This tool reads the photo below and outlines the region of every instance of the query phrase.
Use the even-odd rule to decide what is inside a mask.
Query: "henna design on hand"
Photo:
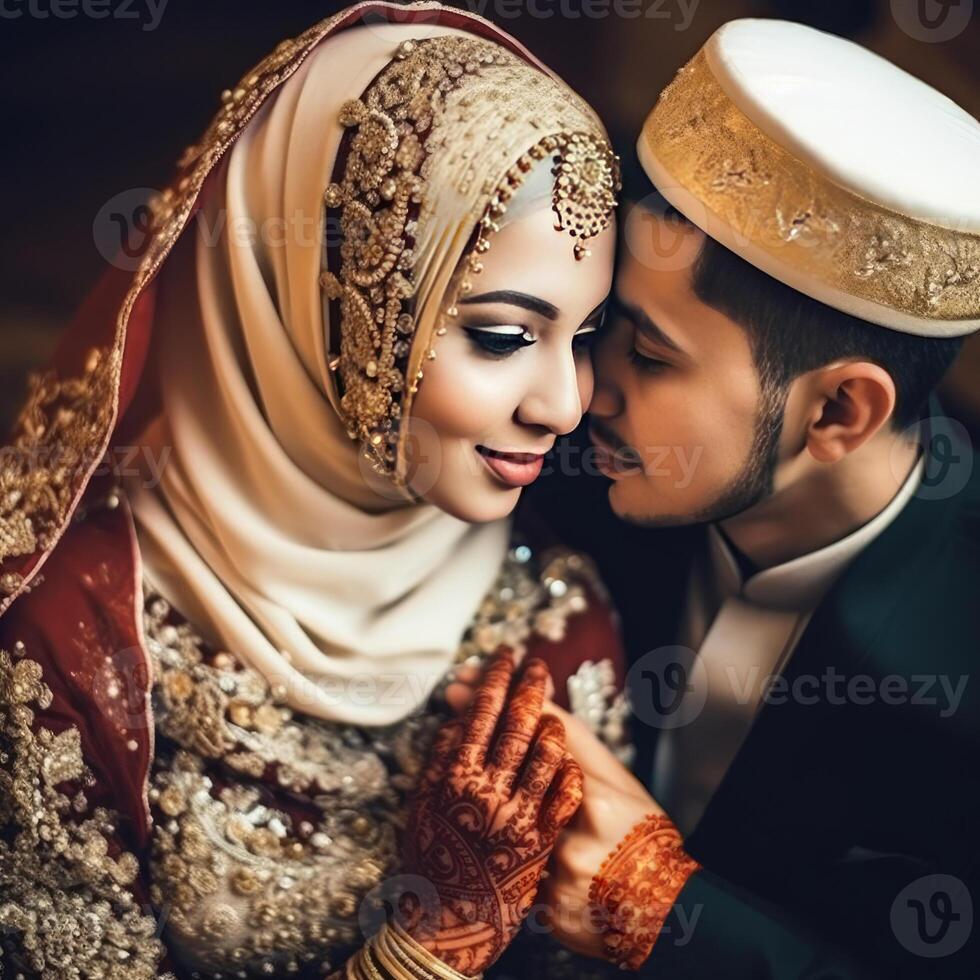
[[[589,901],[602,928],[603,951],[607,959],[625,969],[636,971],[649,956],[674,902],[690,876],[701,866],[684,851],[681,835],[669,818],[662,814],[650,814],[634,827],[606,859],[590,884]]]
[[[581,804],[583,785],[582,770],[566,752],[564,726],[555,716],[540,717],[548,678],[548,667],[537,658],[528,662],[509,702],[507,696],[515,668],[509,652],[493,659],[462,720],[450,721],[439,730],[419,788],[413,801],[406,845],[406,870],[431,880],[440,898],[438,916],[417,916],[407,929],[423,945],[452,968],[467,974],[480,973],[496,960],[515,935],[534,900],[542,873],[559,833]]]

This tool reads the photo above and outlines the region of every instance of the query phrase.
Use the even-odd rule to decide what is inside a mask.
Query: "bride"
[[[585,558],[558,549],[511,514],[557,436],[576,427],[591,391],[590,340],[600,326],[612,272],[617,164],[594,112],[517,43],[480,18],[434,4],[361,3],[284,42],[230,91],[204,138],[184,153],[175,182],[153,205],[153,233],[135,276],[112,269],[80,313],[49,371],[37,378],[0,467],[0,957],[14,977],[262,976],[455,976],[486,971],[518,932],[553,843],[581,796],[581,773],[566,751],[561,722],[541,712],[546,691],[626,756],[621,654],[612,615]],[[488,661],[486,678],[463,721],[451,721],[442,693],[459,665]],[[409,911],[364,944],[375,910],[387,902]]]

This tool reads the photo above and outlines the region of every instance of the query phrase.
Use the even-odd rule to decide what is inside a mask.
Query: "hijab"
[[[196,222],[179,241],[159,276],[153,360],[162,410],[142,435],[143,451],[156,459],[157,482],[141,477],[128,485],[146,579],[211,641],[263,675],[284,703],[315,718],[372,726],[396,722],[421,706],[453,660],[463,634],[497,575],[509,544],[509,520],[470,525],[409,494],[397,478],[398,433],[462,276],[479,272],[473,240],[492,231],[493,202],[519,183],[509,172],[544,135],[580,132],[605,148],[603,129],[586,105],[557,80],[494,43],[446,26],[375,23],[350,27],[323,40],[250,122],[205,183]],[[506,77],[516,88],[501,98],[493,92]],[[391,354],[393,336],[402,340],[401,355]]]

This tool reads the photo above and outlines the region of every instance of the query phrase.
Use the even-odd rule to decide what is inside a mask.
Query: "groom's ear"
[[[817,462],[834,463],[858,449],[890,422],[896,406],[896,386],[890,374],[877,364],[860,360],[831,365],[809,372],[795,380],[789,398],[803,408],[804,436],[807,450]]]

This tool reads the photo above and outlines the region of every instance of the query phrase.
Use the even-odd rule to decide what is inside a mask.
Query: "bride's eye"
[[[508,356],[522,348],[531,346],[537,341],[527,329],[519,325],[492,325],[494,326],[477,327],[473,326],[464,328],[469,338],[480,351],[498,357]]]

